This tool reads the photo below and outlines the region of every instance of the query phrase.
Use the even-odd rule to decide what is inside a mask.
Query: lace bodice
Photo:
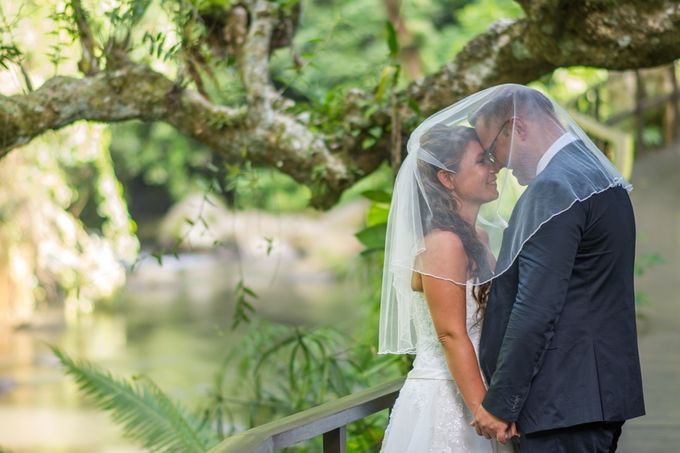
[[[409,377],[418,378],[452,379],[441,345],[437,337],[427,302],[422,293],[414,293],[412,301],[415,305],[413,316],[417,339],[416,348],[416,357]],[[472,294],[473,285],[469,281],[466,287],[466,323],[469,337],[478,356],[478,346],[481,333],[481,322],[478,322],[478,305]]]
[[[473,418],[466,406],[459,388],[452,378],[444,356],[443,349],[438,340],[427,303],[422,293],[414,293],[411,301],[414,305],[413,315],[416,337],[416,356],[413,367],[401,390],[393,408],[383,442],[382,453],[513,453],[512,446],[499,444],[478,435],[470,425]],[[466,287],[466,322],[469,336],[477,354],[481,330],[481,322],[477,322],[477,304],[472,294],[472,285],[469,281]]]

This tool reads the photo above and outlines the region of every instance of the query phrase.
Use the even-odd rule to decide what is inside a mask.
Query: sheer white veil
[[[560,106],[538,91],[521,85],[507,84],[489,88],[467,97],[428,118],[412,132],[407,145],[408,152],[395,181],[387,228],[381,300],[379,335],[379,353],[415,353],[416,335],[413,323],[415,296],[410,284],[414,272],[446,280],[459,285],[482,285],[506,271],[519,254],[523,246],[543,224],[575,203],[614,186],[631,187],[606,157]],[[464,223],[456,213],[456,204],[442,201],[447,197],[446,189],[438,186],[435,176],[440,170],[456,174],[461,156],[468,150],[470,140],[474,140],[497,165],[498,198],[482,205],[475,226]],[[426,238],[431,232],[442,229],[453,232],[463,240],[469,264],[465,278],[453,274],[453,270],[438,263],[443,262],[439,250],[428,250]],[[531,197],[531,202],[519,203],[525,192],[541,192]]]

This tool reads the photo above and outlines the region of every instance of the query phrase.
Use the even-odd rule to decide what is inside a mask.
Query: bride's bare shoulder
[[[456,233],[446,230],[441,230],[437,229],[430,232],[425,236],[425,244],[428,249],[433,248],[438,250],[438,249],[442,248],[448,251],[459,252],[457,251],[464,252],[464,248],[462,240]]]

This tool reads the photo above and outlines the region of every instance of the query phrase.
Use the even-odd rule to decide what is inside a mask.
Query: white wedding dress
[[[414,292],[412,301],[416,306],[414,317],[417,339],[415,360],[392,410],[381,451],[387,453],[512,453],[513,449],[510,444],[503,445],[478,435],[470,424],[472,416],[466,406],[456,383],[451,376],[443,351],[436,334],[427,304],[422,293]],[[478,347],[481,330],[481,322],[477,323],[477,304],[472,294],[472,286],[469,282],[466,286],[466,322],[469,336],[478,356]]]

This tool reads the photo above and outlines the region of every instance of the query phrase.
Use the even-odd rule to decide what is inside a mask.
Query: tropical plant
[[[162,392],[150,378],[144,376],[122,379],[88,362],[74,360],[61,350],[53,348],[55,354],[66,368],[66,372],[75,379],[81,391],[92,397],[97,406],[111,414],[114,421],[122,427],[125,434],[139,444],[154,451],[169,449],[182,445],[181,451],[194,451],[198,448],[210,448],[226,436],[317,405],[403,375],[410,366],[409,356],[377,356],[375,348],[380,280],[369,277],[362,298],[367,312],[361,315],[363,328],[342,326],[324,327],[299,327],[276,324],[254,317],[241,321],[248,323],[247,335],[233,346],[221,363],[210,390],[203,401],[195,410],[188,412]],[[349,425],[348,451],[374,451],[378,448],[386,422],[386,414],[378,414]],[[380,252],[366,254],[364,261],[370,275],[381,270]],[[319,451],[318,439],[295,447],[291,451]],[[384,201],[386,196],[369,193],[371,197]]]
[[[86,361],[76,361],[56,347],[52,347],[52,351],[65,368],[65,372],[73,377],[82,392],[90,396],[100,409],[109,412],[115,422],[121,426],[126,435],[151,451],[178,451],[202,453],[217,441],[216,436],[185,412],[177,402],[172,401],[149,377],[138,376],[128,380],[115,377],[110,373]]]

